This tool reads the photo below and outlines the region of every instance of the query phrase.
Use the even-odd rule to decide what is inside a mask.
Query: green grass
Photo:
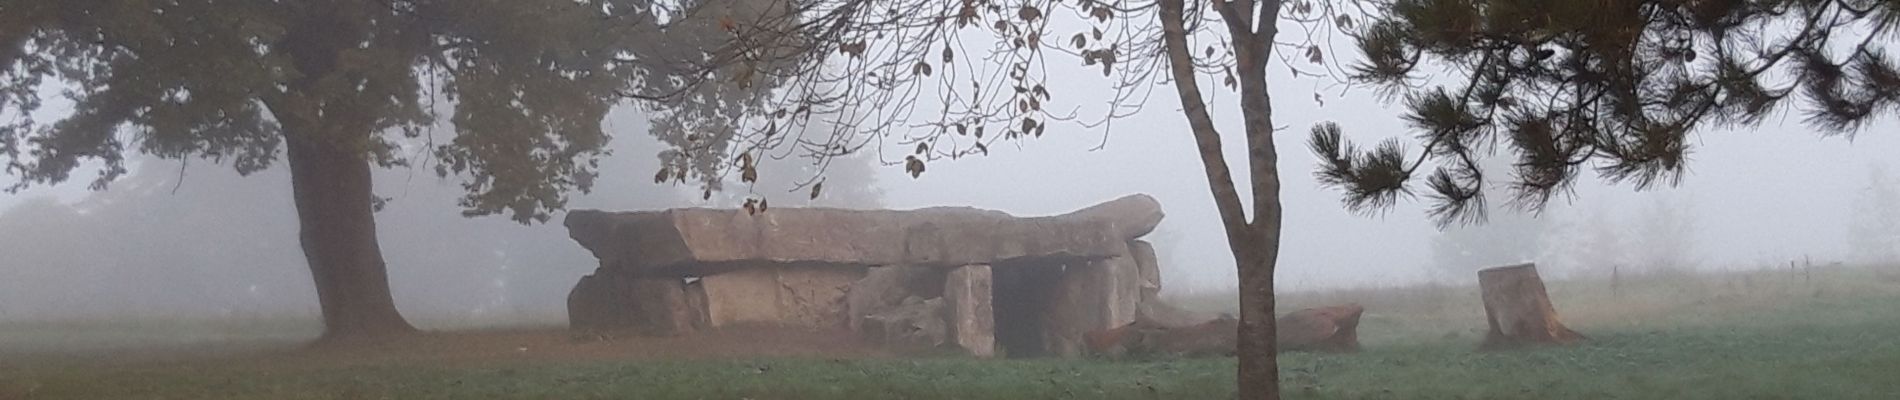
[[[1897,399],[1900,389],[1900,285],[1860,270],[1837,270],[1810,279],[1734,274],[1706,277],[1651,278],[1609,294],[1600,281],[1552,282],[1552,297],[1573,327],[1591,337],[1585,345],[1506,352],[1478,352],[1472,325],[1483,326],[1469,287],[1433,287],[1289,294],[1287,302],[1294,306],[1356,300],[1369,307],[1362,329],[1366,351],[1347,355],[1291,354],[1281,358],[1288,399]],[[386,363],[310,366],[184,361],[161,364],[0,363],[0,399],[1029,399],[1203,399],[1232,397],[1233,359],[1103,361],[1097,360],[982,360],[931,358],[914,360],[875,359],[861,360],[781,359],[739,361],[544,361],[461,365]]]

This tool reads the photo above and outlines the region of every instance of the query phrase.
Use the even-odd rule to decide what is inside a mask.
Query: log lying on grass
[[[1085,333],[1084,339],[1090,353],[1098,356],[1113,357],[1132,355],[1140,356],[1159,355],[1194,357],[1209,356],[1230,356],[1235,352],[1238,320],[1228,314],[1210,320],[1186,326],[1165,326],[1150,320],[1140,320],[1115,328]]]
[[[1365,308],[1355,303],[1340,305],[1303,309],[1278,318],[1276,324],[1279,352],[1305,351],[1340,353],[1348,353],[1360,351],[1356,329]]]
[[[1146,313],[1139,315],[1135,322],[1116,328],[1087,333],[1085,339],[1091,353],[1103,356],[1142,355],[1193,356],[1217,356],[1232,355],[1236,349],[1236,330],[1239,322],[1230,315],[1189,323],[1176,323],[1160,320]],[[1359,351],[1356,329],[1364,308],[1356,303],[1298,310],[1277,319],[1278,347],[1279,352],[1305,351],[1347,353]],[[1164,303],[1144,304],[1154,310],[1174,310]]]
[[[1583,336],[1562,325],[1534,264],[1527,263],[1479,270],[1479,283],[1489,327],[1489,331],[1481,347],[1487,350],[1512,348],[1530,345],[1554,345],[1570,344],[1585,340]]]

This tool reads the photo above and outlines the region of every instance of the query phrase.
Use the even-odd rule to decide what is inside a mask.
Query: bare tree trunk
[[[1195,76],[1193,50],[1189,48],[1184,0],[1162,0],[1159,5],[1164,41],[1172,79],[1197,145],[1234,259],[1239,280],[1240,317],[1237,335],[1237,387],[1239,399],[1279,399],[1274,282],[1282,220],[1276,149],[1272,140],[1271,109],[1264,68],[1272,49],[1281,1],[1273,0],[1263,2],[1217,1],[1212,5],[1221,15],[1234,46],[1242,103],[1254,218],[1249,222],[1222,151],[1221,136],[1210,117]]]
[[[291,171],[295,203],[301,227],[300,240],[317,290],[325,327],[321,342],[356,340],[409,333],[415,330],[398,312],[393,303],[384,261],[380,251],[373,217],[371,167],[362,152],[338,148],[335,144],[310,138],[293,131],[286,134],[287,156]]]
[[[1278,252],[1271,249],[1257,248],[1251,251],[1243,249],[1234,249],[1240,283],[1239,287],[1240,319],[1237,335],[1238,379],[1239,399],[1279,399],[1278,343],[1275,313],[1274,272],[1278,260],[1266,254]]]

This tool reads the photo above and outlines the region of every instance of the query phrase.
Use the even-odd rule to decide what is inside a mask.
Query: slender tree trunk
[[[1194,49],[1189,49],[1184,0],[1161,0],[1159,10],[1170,73],[1195,139],[1237,268],[1239,283],[1240,320],[1237,335],[1237,387],[1239,399],[1280,399],[1274,283],[1282,220],[1277,155],[1272,139],[1271,112],[1264,67],[1272,48],[1280,2],[1216,1],[1212,6],[1221,14],[1237,56],[1236,69],[1242,91],[1242,103],[1254,218],[1250,221],[1240,199],[1232,173],[1224,158],[1221,136],[1207,110],[1194,70]]]
[[[301,227],[300,240],[318,293],[325,329],[321,342],[351,341],[410,333],[415,330],[398,312],[393,303],[384,262],[378,243],[372,205],[371,168],[362,151],[351,151],[327,141],[313,139],[294,131],[286,133],[294,197]]]
[[[1278,336],[1276,312],[1275,280],[1282,225],[1282,208],[1276,146],[1273,140],[1272,110],[1266,77],[1266,64],[1274,45],[1281,1],[1269,0],[1256,3],[1245,0],[1229,0],[1215,4],[1235,41],[1236,64],[1235,69],[1239,86],[1253,204],[1253,218],[1248,224],[1244,243],[1233,248],[1237,261],[1240,288],[1239,377],[1253,380],[1240,382],[1242,398],[1279,399],[1280,391],[1277,357]]]
[[[1274,288],[1274,277],[1277,261],[1273,254],[1278,252],[1265,245],[1249,249],[1234,249],[1238,269],[1240,318],[1237,342],[1239,399],[1280,399],[1276,319],[1275,315],[1276,299]],[[1275,241],[1271,247],[1278,247]]]

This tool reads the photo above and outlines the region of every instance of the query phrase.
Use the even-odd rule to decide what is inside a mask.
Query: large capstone
[[[1146,195],[1133,195],[1070,214],[1046,217],[1016,217],[1002,212],[963,207],[944,207],[913,210],[853,210],[818,208],[778,208],[762,213],[717,209],[681,209],[635,212],[571,211],[564,220],[572,238],[600,259],[604,268],[647,274],[664,273],[691,275],[694,268],[718,267],[723,264],[756,262],[849,264],[867,266],[909,265],[947,268],[975,264],[996,265],[1008,260],[1029,259],[1088,261],[1121,256],[1127,252],[1127,240],[1153,230],[1161,215],[1159,204]]]

